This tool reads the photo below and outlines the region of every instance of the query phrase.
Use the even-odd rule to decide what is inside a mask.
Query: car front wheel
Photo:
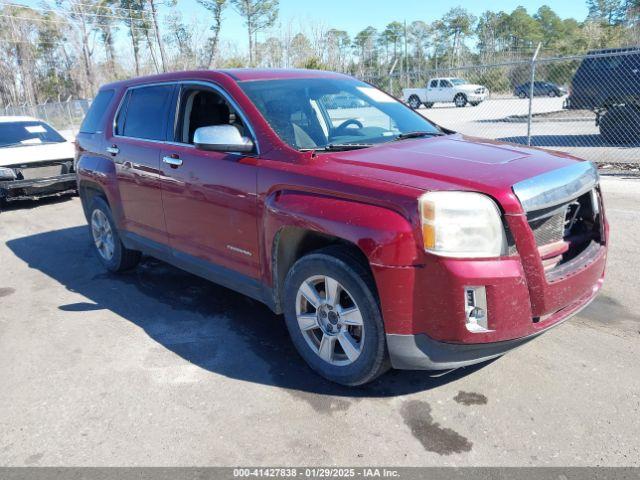
[[[357,256],[343,247],[328,247],[305,256],[296,262],[289,272],[285,281],[284,307],[286,324],[292,340],[298,352],[314,371],[331,381],[348,386],[356,386],[370,382],[388,369],[384,328],[380,309],[374,293],[373,280],[368,270]]]

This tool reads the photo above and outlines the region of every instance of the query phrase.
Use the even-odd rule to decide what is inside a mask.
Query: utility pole
[[[529,102],[528,111],[527,134],[527,145],[530,146],[531,144],[531,134],[532,112],[532,104],[534,93],[535,72],[537,56],[541,47],[541,41],[537,46],[537,47],[531,61],[531,76],[530,81]]]
[[[408,58],[408,46],[407,23],[405,18],[404,23],[404,56],[403,60],[404,68],[405,79],[404,86],[407,87],[409,86],[408,77],[409,76],[408,71],[408,66],[407,62]]]

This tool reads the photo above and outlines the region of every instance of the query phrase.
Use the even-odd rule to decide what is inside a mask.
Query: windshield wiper
[[[413,132],[408,132],[397,135],[394,140],[401,140],[415,138],[419,138],[429,136],[442,136],[446,135],[442,132],[415,131],[411,131]]]
[[[304,152],[309,151],[343,151],[360,149],[367,148],[373,146],[373,144],[367,143],[350,143],[348,144],[329,144],[325,146],[316,147],[312,148],[301,148],[298,150]]]

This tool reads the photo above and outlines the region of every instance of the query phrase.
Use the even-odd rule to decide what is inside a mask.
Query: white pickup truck
[[[456,107],[464,107],[468,103],[472,106],[476,106],[486,99],[489,92],[487,88],[481,85],[470,84],[463,79],[450,77],[444,78],[433,78],[428,81],[426,88],[415,88],[403,89],[403,100],[414,109],[418,109],[423,103],[427,109],[432,107],[434,103],[454,103]]]

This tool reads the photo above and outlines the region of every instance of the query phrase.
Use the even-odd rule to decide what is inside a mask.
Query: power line
[[[84,11],[78,12],[70,11],[66,11],[62,9],[50,9],[38,7],[32,7],[24,5],[4,2],[0,2],[0,5],[4,6],[25,8],[42,12],[47,12],[65,15],[81,15],[91,17],[111,18],[112,19],[148,21],[152,20],[151,12],[140,10],[126,9],[128,10],[136,12],[136,16],[131,15],[127,16],[101,14]],[[83,4],[73,4],[76,5],[85,5]]]
[[[79,21],[70,19],[64,20],[45,19],[39,18],[21,17],[12,15],[0,14],[0,18],[8,18],[14,20],[19,20],[29,22],[54,23],[53,24],[71,25],[69,24],[79,25]],[[152,32],[155,30],[151,27],[143,27],[131,25],[126,27],[129,29],[141,31]]]
[[[110,11],[115,10],[120,10],[128,12],[136,12],[136,14],[150,14],[150,12],[146,10],[122,7],[118,6],[96,5],[78,2],[69,1],[68,3],[73,6],[83,6],[94,9],[105,9]],[[0,2],[1,5],[26,8],[34,10],[55,12],[58,11],[65,11],[62,9],[56,9],[40,7],[34,7],[27,5],[17,3],[9,2]],[[129,16],[121,18],[129,18]]]

